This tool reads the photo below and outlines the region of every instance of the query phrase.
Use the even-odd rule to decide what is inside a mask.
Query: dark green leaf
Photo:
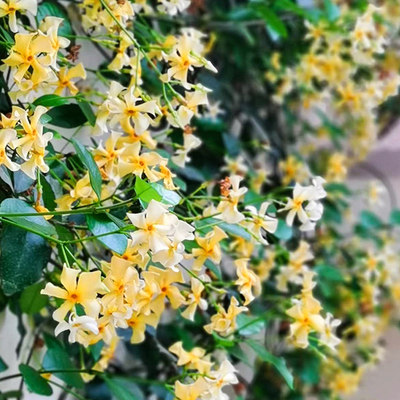
[[[8,366],[7,365],[1,357],[0,358],[0,373],[8,369]]]
[[[23,216],[17,217],[9,216],[7,215],[18,214],[36,213],[36,210],[27,204],[22,200],[17,199],[13,198],[8,198],[3,201],[0,206],[0,216],[16,223],[22,227],[25,227],[39,234],[44,234],[49,236],[56,235],[55,227],[45,220],[43,216]]]
[[[37,313],[48,304],[48,297],[39,293],[45,287],[45,283],[46,282],[42,281],[28,287],[24,289],[19,300],[21,309],[22,312],[31,315]]]
[[[104,214],[96,214],[92,215],[88,214],[86,218],[87,223],[90,230],[95,236],[104,235],[97,238],[97,240],[110,249],[118,254],[122,255],[125,251],[128,243],[127,238],[124,234],[118,233],[114,233],[107,235],[103,234],[118,231],[119,229],[118,225],[114,222],[110,220],[108,216]]]
[[[43,362],[43,368],[48,371],[54,371],[58,370],[67,371],[67,372],[55,372],[54,375],[69,385],[78,388],[82,388],[84,385],[83,381],[79,373],[72,372],[68,372],[70,370],[76,370],[76,368],[71,361],[68,353],[61,343],[53,337],[45,333],[44,337],[47,348],[47,351],[44,357]]]
[[[107,377],[104,379],[110,391],[116,400],[144,400],[144,396],[139,387],[133,382],[126,378],[113,377],[111,378]]]
[[[96,117],[92,110],[91,106],[88,102],[81,98],[77,98],[78,105],[85,116],[87,120],[91,126],[94,126],[96,121]]]
[[[40,184],[41,182],[42,190],[42,195],[44,206],[51,211],[54,211],[57,206],[56,202],[55,201],[56,197],[55,195],[52,187],[46,178],[42,175],[41,174]]]
[[[84,124],[88,121],[80,106],[76,104],[65,104],[53,108],[48,111],[46,115],[51,116],[51,125],[70,129],[75,128]]]
[[[79,158],[84,165],[87,169],[89,173],[90,181],[91,185],[97,196],[99,200],[101,199],[102,179],[101,174],[97,166],[91,153],[81,144],[75,140],[72,140],[73,144]]]
[[[19,370],[21,373],[24,381],[29,391],[40,395],[49,396],[53,393],[52,389],[47,380],[42,377],[35,369],[29,366],[24,364],[19,364]]]
[[[260,343],[256,341],[252,340],[246,340],[246,342],[255,352],[260,359],[264,361],[273,365],[277,370],[286,382],[289,388],[293,389],[293,383],[294,379],[292,374],[287,367],[284,359],[273,355],[265,349],[265,347]]]
[[[36,282],[40,279],[42,270],[47,264],[49,260],[51,252],[51,248],[43,238],[37,235],[11,225],[5,225],[2,232],[0,262],[0,278],[3,290],[6,295],[11,295],[22,290]]]

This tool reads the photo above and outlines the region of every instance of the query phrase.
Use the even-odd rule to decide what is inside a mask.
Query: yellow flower
[[[48,53],[52,51],[52,47],[49,38],[41,33],[37,34],[36,33],[22,34],[19,33],[15,35],[15,43],[11,50],[10,54],[7,58],[3,60],[4,64],[16,70],[13,76],[16,82],[20,83],[23,78],[30,68],[32,68],[32,74],[30,79],[34,85],[36,85],[46,79],[49,73],[49,69],[41,63],[42,59],[39,55],[42,53]]]
[[[57,87],[54,93],[58,95],[62,95],[63,93],[68,94],[68,91],[73,96],[77,94],[79,90],[76,86],[72,79],[86,79],[86,72],[82,63],[80,63],[67,70],[67,67],[60,68],[58,75],[58,79],[56,83]]]
[[[205,359],[206,351],[200,347],[196,347],[189,351],[184,350],[182,342],[176,342],[168,349],[171,353],[176,354],[178,358],[177,365],[180,366],[186,366],[187,369],[194,369],[198,371],[202,374],[207,374],[212,366],[212,363]]]
[[[69,268],[64,265],[61,275],[60,281],[64,288],[58,287],[51,283],[47,283],[45,288],[41,290],[41,294],[51,296],[65,300],[63,304],[53,313],[53,318],[57,321],[63,321],[67,313],[71,310],[78,304],[82,305],[87,315],[97,318],[100,310],[100,305],[97,299],[97,294],[101,287],[101,271],[85,272],[80,273],[79,270]],[[77,282],[78,275],[79,277]]]
[[[196,241],[200,248],[195,248],[192,250],[192,254],[195,259],[192,267],[195,271],[199,271],[203,265],[208,258],[216,264],[220,263],[222,255],[221,254],[221,250],[219,242],[227,237],[224,231],[223,231],[218,227],[214,227],[213,231],[209,232],[205,237],[196,236]]]
[[[248,259],[239,259],[234,262],[237,268],[237,272],[238,278],[234,283],[239,286],[239,292],[244,296],[245,300],[244,305],[248,304],[261,294],[261,283],[259,277],[252,271],[248,269]]]
[[[229,307],[227,311],[221,306],[218,307],[218,312],[211,317],[211,323],[204,326],[205,331],[210,334],[214,331],[223,336],[228,336],[234,332],[236,328],[236,319],[237,315],[245,311],[247,311],[247,307],[240,306],[238,307],[239,303],[236,298],[232,296],[231,298]]]
[[[150,169],[150,167],[154,167],[166,162],[168,161],[155,152],[145,152],[141,153],[141,145],[138,141],[131,144],[126,144],[121,153],[121,158],[118,165],[118,174],[122,177],[132,173],[137,176],[142,177],[143,173],[152,183],[161,179],[161,177],[154,169]]]
[[[131,343],[136,344],[144,341],[145,335],[146,326],[149,325],[155,328],[159,321],[159,317],[157,314],[153,313],[147,315],[139,313],[134,313],[131,318],[127,322],[128,326],[132,328]]]
[[[194,319],[194,315],[198,306],[202,310],[206,310],[208,306],[207,300],[201,297],[204,290],[204,286],[200,280],[192,277],[191,280],[191,291],[188,296],[188,298],[185,303],[188,306],[181,314],[183,317],[193,321]]]
[[[175,310],[177,308],[185,302],[185,299],[178,288],[172,284],[179,283],[183,283],[184,281],[181,271],[175,271],[169,268],[165,270],[152,266],[148,270],[141,275],[148,277],[146,278],[146,284],[156,283],[159,287],[159,293],[153,301],[152,309],[155,313],[160,315],[164,309],[164,300],[166,296]]]
[[[0,129],[0,165],[3,165],[12,171],[16,171],[21,167],[16,163],[12,161],[7,154],[7,146],[10,146],[11,142],[15,141],[17,136],[15,130],[11,129]]]
[[[37,0],[0,0],[0,17],[8,16],[9,20],[9,25],[12,32],[18,32],[18,28],[16,14],[18,12],[23,13],[28,10],[31,14],[36,15],[37,13]]]
[[[175,400],[198,400],[203,393],[207,390],[208,386],[203,378],[199,378],[193,383],[185,385],[178,381],[175,382]]]

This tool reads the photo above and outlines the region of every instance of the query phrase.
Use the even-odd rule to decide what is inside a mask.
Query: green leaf
[[[238,315],[236,320],[237,324],[237,329],[240,334],[244,336],[249,336],[254,335],[260,332],[264,329],[265,325],[265,321],[264,320],[257,317],[250,316],[242,313]]]
[[[272,5],[278,9],[292,12],[300,16],[305,17],[310,17],[307,12],[307,11],[291,1],[292,0],[280,0],[276,2]]]
[[[247,365],[251,368],[255,367],[253,366],[249,360],[247,355],[244,351],[240,346],[241,345],[237,344],[236,345],[228,349],[229,354],[233,355],[234,356]]]
[[[153,186],[139,177],[135,177],[135,183],[134,187],[136,194],[137,197],[141,200],[146,203],[148,203],[152,200],[161,201],[162,199],[161,195],[159,194]]]
[[[217,345],[221,346],[219,347],[230,348],[235,346],[235,342],[231,339],[223,337],[219,335],[214,331],[213,333],[212,331],[212,335]]]
[[[34,209],[23,201],[18,199],[12,198],[8,198],[3,201],[0,206],[0,216],[7,219],[12,221],[23,227],[27,228],[39,234],[44,234],[50,236],[56,235],[56,231],[53,225],[46,221],[43,216],[22,216],[18,217],[8,216],[8,214],[18,214],[37,213],[35,209]]]
[[[323,0],[326,16],[327,16],[328,20],[332,22],[336,20],[340,17],[340,8],[331,0]]]
[[[265,347],[260,343],[256,341],[250,339],[245,341],[255,352],[260,359],[274,366],[283,378],[289,387],[289,388],[293,390],[293,383],[294,379],[292,374],[287,367],[284,359],[273,355],[265,349]]]
[[[43,105],[41,106],[50,107],[54,107],[66,104],[68,104],[70,99],[53,94],[48,94],[40,97],[36,99],[33,103],[36,106]]]
[[[383,226],[382,222],[377,215],[372,212],[365,210],[361,212],[360,217],[360,225],[367,229],[379,229]]]
[[[55,201],[56,197],[52,187],[51,185],[46,178],[42,175],[41,174],[40,184],[41,182],[42,190],[42,194],[43,202],[46,208],[47,208],[51,211],[54,211],[57,206],[56,202]]]
[[[390,215],[389,222],[389,223],[395,225],[400,225],[400,211],[399,209],[395,209],[393,210],[392,211]]]
[[[133,382],[127,378],[111,377],[113,378],[105,377],[104,380],[106,384],[113,396],[117,400],[144,400],[144,396],[139,387]]]
[[[170,204],[174,206],[178,204],[181,200],[180,196],[177,192],[166,189],[162,184],[155,183],[151,184],[151,185],[161,197],[161,202],[165,203],[166,204]]]
[[[78,105],[85,116],[87,120],[91,126],[94,126],[96,121],[96,117],[95,114],[94,114],[90,104],[84,99],[80,97],[77,97],[76,99],[78,103]]]
[[[293,230],[292,227],[288,226],[284,220],[280,219],[278,221],[278,225],[277,229],[274,234],[274,236],[281,240],[286,241],[292,238],[293,234]]]
[[[128,242],[127,237],[123,234],[119,233],[115,233],[107,235],[103,234],[118,231],[119,229],[118,225],[114,222],[110,220],[108,216],[104,214],[95,214],[93,215],[87,214],[86,219],[88,226],[91,232],[96,236],[101,235],[105,235],[103,236],[97,237],[97,240],[105,246],[120,255],[121,255],[125,252]]]
[[[339,282],[343,282],[344,278],[341,272],[338,268],[332,266],[326,265],[319,265],[315,267],[315,270],[320,278],[326,279],[332,281]]]
[[[102,179],[101,174],[97,165],[94,160],[93,155],[81,144],[74,139],[72,142],[79,158],[84,165],[87,169],[89,173],[90,181],[91,185],[97,196],[99,200],[101,199]]]
[[[47,16],[52,16],[59,17],[63,19],[63,21],[58,31],[58,36],[69,36],[74,34],[71,24],[69,20],[67,12],[63,6],[59,2],[48,0],[46,0],[39,5],[37,15],[36,17],[38,22],[40,22]]]
[[[45,378],[44,378],[33,368],[25,364],[19,364],[19,370],[21,373],[25,384],[30,392],[37,394],[46,396],[50,396],[53,392],[51,387]]]
[[[53,337],[45,333],[44,337],[47,350],[43,360],[43,368],[48,371],[52,371],[61,370],[66,372],[54,372],[54,375],[69,385],[77,388],[81,388],[85,385],[79,373],[72,372],[68,372],[70,370],[74,370],[78,369],[72,364],[71,360],[67,351],[59,341]]]
[[[273,31],[276,34],[281,37],[286,38],[288,34],[285,24],[282,21],[272,9],[267,6],[269,5],[259,0],[250,2],[250,7],[257,12],[258,15],[266,21],[267,27]]]
[[[50,396],[53,392],[52,388],[46,380],[33,368],[28,365],[24,364],[20,364],[18,368],[21,373],[25,383],[29,391],[33,393],[39,394],[43,396]]]
[[[50,258],[51,248],[43,238],[37,235],[11,225],[5,225],[3,229],[0,245],[1,250],[0,259],[0,278],[2,287],[5,294],[9,296],[22,290],[40,280],[42,270],[47,264]]]
[[[220,280],[222,279],[222,275],[221,271],[220,266],[215,264],[210,260],[209,259],[205,261],[204,265]]]
[[[8,366],[0,356],[0,373],[8,369]]]
[[[51,118],[51,125],[52,125],[69,129],[78,127],[86,123],[88,120],[86,116],[83,112],[81,108],[78,104],[66,104],[51,108],[46,114]]]
[[[21,311],[24,313],[32,315],[38,313],[42,309],[48,304],[48,297],[39,293],[45,287],[45,283],[46,282],[42,281],[28,287],[24,289],[19,300]]]

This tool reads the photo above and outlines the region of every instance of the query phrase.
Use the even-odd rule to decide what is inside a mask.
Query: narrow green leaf
[[[113,233],[108,235],[103,235],[112,232],[118,231],[120,229],[116,223],[110,220],[108,216],[104,214],[96,214],[92,215],[88,214],[86,218],[87,223],[90,230],[94,236],[102,235],[104,236],[97,237],[97,240],[105,246],[118,254],[122,255],[125,251],[127,247],[128,242],[127,238],[124,234],[118,233]]]
[[[272,9],[265,3],[261,1],[254,1],[250,3],[250,7],[255,10],[260,17],[264,19],[266,23],[268,28],[269,28],[275,33],[279,36],[285,38],[288,36],[288,33],[285,25],[282,21]]]
[[[286,382],[289,388],[293,390],[293,385],[294,379],[292,374],[287,367],[284,359],[275,356],[268,352],[262,344],[256,341],[250,339],[245,341],[255,352],[261,360],[271,364],[274,366]]]
[[[83,99],[79,97],[75,98],[77,99],[78,105],[85,116],[87,120],[91,126],[94,126],[96,121],[96,117],[89,103]]]
[[[81,144],[75,140],[72,140],[73,144],[79,158],[84,165],[87,169],[89,173],[90,181],[91,185],[97,196],[100,201],[101,197],[102,178],[99,170],[97,166],[91,153]]]
[[[23,201],[18,199],[12,198],[8,198],[3,201],[0,206],[0,216],[8,219],[16,223],[22,227],[25,227],[38,233],[39,234],[45,234],[51,236],[56,235],[56,231],[53,225],[46,221],[43,216],[26,216],[16,217],[6,215],[18,214],[37,213],[35,209],[34,209]]]
[[[33,103],[35,106],[41,105],[47,107],[54,107],[62,105],[67,104],[69,103],[69,99],[65,97],[63,97],[53,94],[48,94],[40,97],[36,99]]]
[[[50,396],[53,392],[51,387],[47,381],[47,380],[42,377],[35,369],[29,366],[24,364],[19,364],[19,370],[21,373],[25,384],[30,392],[37,394],[46,396]]]

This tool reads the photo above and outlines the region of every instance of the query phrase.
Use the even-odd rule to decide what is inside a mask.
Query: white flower
[[[191,0],[159,0],[159,3],[161,3],[158,7],[159,10],[172,16],[176,15],[179,12],[181,12],[185,10],[190,5],[191,1]]]
[[[286,218],[286,223],[290,226],[292,226],[296,216],[302,224],[300,229],[304,231],[312,230],[315,226],[315,222],[321,218],[323,211],[323,207],[319,200],[327,195],[322,186],[324,180],[319,177],[313,178],[313,185],[307,186],[303,186],[297,183],[296,184],[293,191],[293,197],[288,199],[286,206],[278,211],[288,211]]]
[[[335,351],[335,347],[342,341],[334,334],[336,329],[341,323],[342,322],[338,319],[333,319],[333,315],[331,313],[327,313],[327,315],[325,319],[325,327],[323,331],[321,332],[320,337],[320,341],[325,345]]]
[[[229,396],[222,392],[222,388],[227,385],[230,385],[238,383],[238,379],[236,375],[236,370],[232,364],[228,360],[224,360],[220,366],[218,370],[209,372],[208,377],[204,379],[210,384],[210,386],[203,399],[212,400],[229,400]]]
[[[274,233],[276,230],[278,225],[278,221],[276,218],[268,216],[266,213],[268,208],[270,204],[269,202],[265,202],[261,204],[259,212],[254,206],[247,206],[246,209],[250,212],[252,220],[248,224],[248,228],[253,234],[259,238],[260,242],[266,245],[268,242],[264,238],[262,234],[262,229],[270,233]]]
[[[184,139],[183,148],[177,150],[174,156],[171,157],[171,160],[178,166],[182,168],[184,168],[186,163],[190,162],[191,159],[188,155],[189,152],[194,149],[199,147],[202,143],[200,139],[192,134],[184,134]]]
[[[217,211],[221,214],[215,217],[221,219],[226,222],[234,224],[241,222],[245,218],[243,214],[239,212],[237,207],[239,202],[244,195],[247,191],[247,188],[243,187],[239,188],[240,182],[244,179],[238,175],[234,175],[229,178],[229,180],[233,188],[229,190],[229,194],[217,205]]]
[[[133,214],[127,214],[128,217],[137,230],[131,234],[132,245],[145,245],[155,253],[162,250],[167,250],[169,247],[170,241],[168,237],[174,229],[169,222],[166,217],[168,214],[168,206],[152,199],[146,210],[141,213]]]
[[[96,321],[93,317],[85,316],[87,315],[81,316],[76,316],[75,314],[71,313],[68,321],[63,321],[59,323],[55,329],[55,334],[56,336],[63,332],[68,330],[70,331],[68,339],[70,343],[76,342],[79,334],[83,332],[90,332],[96,335],[100,332]]]

